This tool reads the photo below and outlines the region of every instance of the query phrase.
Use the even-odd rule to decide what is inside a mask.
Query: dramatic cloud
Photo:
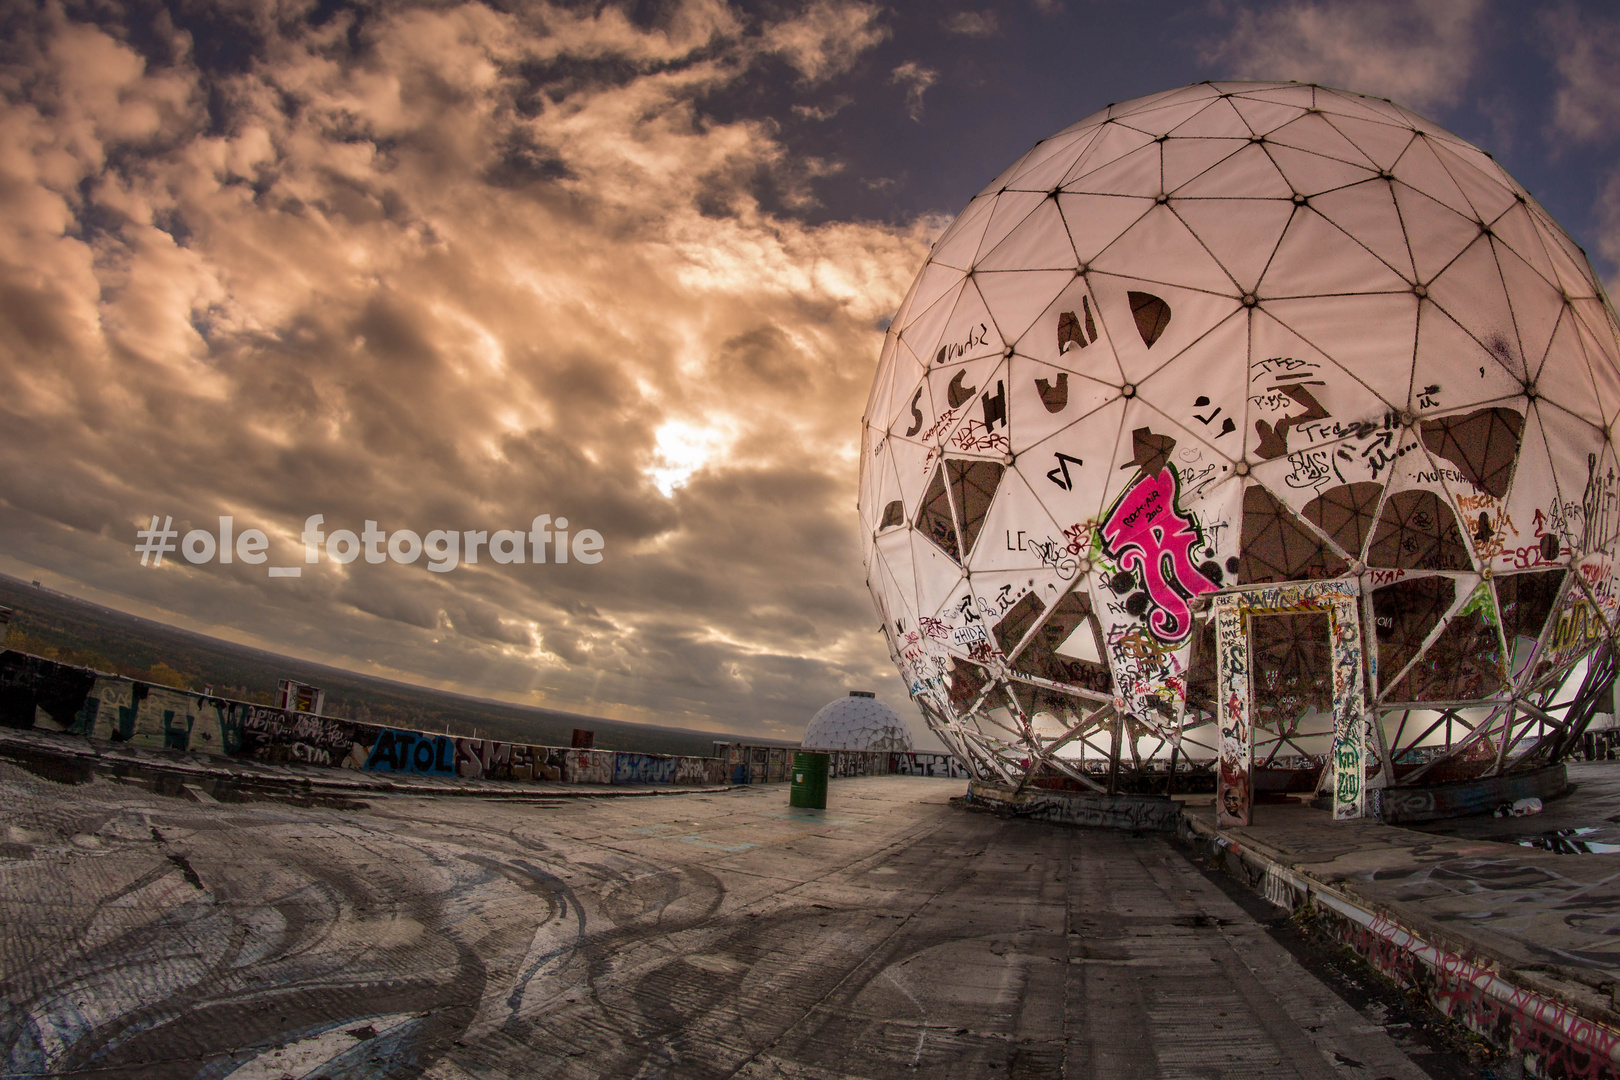
[[[767,121],[707,117],[697,104],[776,56],[809,81],[831,79],[884,37],[872,5],[817,3],[789,20],[753,26],[722,4],[687,0],[642,23],[618,9],[527,5],[517,15],[470,3],[315,16],[222,7],[210,42],[172,25],[76,21],[52,5],[10,20],[0,87],[0,548],[13,561],[260,644],[482,693],[629,718],[782,734],[849,683],[900,694],[863,587],[853,515],[858,423],[881,334],[927,247],[923,228],[803,223],[762,208],[813,202],[808,185],[832,165],[788,154]],[[245,563],[141,567],[130,547],[153,513],[212,531],[223,514],[270,534],[272,565],[301,565],[304,517],[322,513],[326,530],[521,530],[543,512],[606,537],[600,565],[464,565],[442,575],[417,565],[323,562],[289,582]]]
[[[986,38],[995,36],[1000,28],[996,13],[992,8],[980,11],[964,11],[956,13],[946,18],[943,25],[948,32],[969,37]]]
[[[1548,145],[1556,157],[1567,160],[1569,143],[1579,148],[1612,145],[1620,131],[1620,18],[1597,16],[1565,7],[1546,13],[1541,21],[1550,43],[1556,80]],[[1620,265],[1620,169],[1610,165],[1608,179],[1602,182],[1593,209],[1597,233],[1595,252],[1612,267]],[[1607,283],[1612,293],[1620,281],[1612,277]]]
[[[884,40],[889,32],[879,24],[879,9],[874,5],[859,3],[833,3],[822,0],[812,5],[801,17],[775,24],[766,35],[767,47],[781,54],[808,80],[820,81],[847,71],[859,56]]]
[[[913,61],[908,61],[892,69],[891,82],[904,88],[906,93],[907,113],[913,121],[920,121],[924,108],[923,96],[926,91],[938,81],[939,73],[935,70],[924,67]]]
[[[1299,0],[1261,9],[1245,3],[1217,4],[1217,11],[1230,20],[1230,32],[1204,49],[1205,62],[1227,64],[1230,75],[1266,79],[1288,79],[1326,84],[1391,98],[1413,109],[1432,109],[1454,103],[1472,74],[1480,53],[1479,26],[1485,6],[1483,0],[1365,0],[1352,4],[1323,0]]]
[[[1581,141],[1596,141],[1610,138],[1620,131],[1620,20],[1596,18],[1570,9],[1563,9],[1547,15],[1545,22],[1554,47],[1555,65],[1559,83],[1554,99],[1554,121],[1559,134]]]

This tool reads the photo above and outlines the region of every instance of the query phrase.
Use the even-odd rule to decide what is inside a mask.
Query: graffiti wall
[[[891,754],[891,772],[901,775],[944,777],[955,779],[972,779],[967,766],[953,755],[909,752]]]
[[[730,744],[724,758],[685,757],[522,744],[387,727],[217,697],[111,676],[14,651],[0,651],[0,727],[55,732],[143,748],[172,750],[275,763],[427,777],[591,784],[711,785],[785,782],[789,779],[793,748]],[[831,776],[913,775],[967,777],[966,769],[949,755],[837,752],[829,762]]]
[[[515,781],[562,781],[565,777],[565,751],[561,749],[485,740],[457,739],[457,774],[465,778],[480,778]]]
[[[613,752],[582,749],[570,749],[565,752],[565,780],[575,783],[611,784],[615,773]]]
[[[726,764],[718,760],[570,749],[459,737],[371,725],[337,718],[215,697],[102,674],[13,651],[0,652],[0,726],[89,737],[141,748],[175,750],[276,763],[322,766],[383,773],[528,782],[547,781],[592,784],[717,784],[727,782]]]
[[[369,726],[310,713],[300,713],[216,699],[211,704],[214,711],[222,716],[228,713],[238,730],[223,729],[220,742],[230,752],[240,752],[259,760],[310,764],[328,766],[341,764],[350,754],[356,737],[370,730]],[[205,726],[202,732],[204,746],[212,745],[212,729]],[[179,700],[191,699],[191,695],[169,690],[166,695]]]
[[[28,729],[36,727],[63,731],[75,729],[95,681],[94,673],[25,654],[7,652],[0,655],[0,726]]]
[[[894,775],[940,777],[970,779],[971,775],[963,762],[952,755],[943,753],[871,751],[828,751],[830,778]],[[728,748],[725,765],[728,782],[740,784],[790,781],[793,750],[735,744]],[[779,773],[773,758],[773,753],[781,753],[783,766]]]
[[[396,729],[382,729],[367,754],[363,766],[364,770],[373,771],[448,776],[456,775],[456,740],[446,735],[432,735]]]
[[[726,762],[719,758],[683,757],[675,758],[676,764],[674,783],[678,785],[692,785],[703,786],[725,784],[729,776],[729,769]]]
[[[669,784],[674,782],[676,770],[676,759],[670,756],[620,752],[613,755],[613,784]]]

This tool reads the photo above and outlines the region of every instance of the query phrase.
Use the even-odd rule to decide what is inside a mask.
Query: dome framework
[[[1161,791],[1177,767],[1218,772],[1223,806],[1245,820],[1255,787],[1313,787],[1335,796],[1340,817],[1370,812],[1368,793],[1536,769],[1572,748],[1613,677],[1606,650],[1573,694],[1564,683],[1616,627],[1616,456],[1610,433],[1620,411],[1620,332],[1584,252],[1487,153],[1384,99],[1293,83],[1205,83],[1117,105],[1043,141],[983,190],[941,236],[889,328],[864,420],[860,505],[869,582],[894,659],[931,728],[983,778]]]
[[[888,705],[876,700],[872,693],[852,690],[847,697],[836,699],[819,709],[808,725],[801,740],[801,746],[806,750],[829,751],[874,751],[909,752],[914,749],[910,733],[903,720]]]

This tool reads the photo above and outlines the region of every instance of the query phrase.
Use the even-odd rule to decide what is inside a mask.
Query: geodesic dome
[[[1040,143],[975,197],[939,239],[888,330],[864,420],[860,506],[870,587],[898,667],[933,730],[985,777],[1059,773],[1085,782],[1087,755],[1142,769],[1170,749],[1207,758],[1219,749],[1213,630],[1202,607],[1211,595],[1275,583],[1340,581],[1359,606],[1358,648],[1383,784],[1464,777],[1550,760],[1570,733],[1551,696],[1573,666],[1609,635],[1616,615],[1614,423],[1620,404],[1616,319],[1584,254],[1528,193],[1483,151],[1389,101],[1290,82],[1201,84],[1113,106]],[[1332,735],[1329,645],[1313,613],[1254,621],[1255,757],[1269,767],[1320,768]],[[1444,719],[1443,745],[1427,716]]]
[[[904,722],[891,708],[864,692],[852,692],[848,697],[837,699],[819,709],[807,726],[800,745],[807,750],[826,750],[910,752],[913,748],[911,735]]]

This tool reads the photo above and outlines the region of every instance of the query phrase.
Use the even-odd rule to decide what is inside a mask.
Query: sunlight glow
[[[675,490],[684,485],[691,475],[721,453],[732,440],[731,432],[718,426],[701,427],[685,421],[670,421],[659,428],[656,435],[657,456],[648,472],[657,488],[667,497],[672,496]]]

